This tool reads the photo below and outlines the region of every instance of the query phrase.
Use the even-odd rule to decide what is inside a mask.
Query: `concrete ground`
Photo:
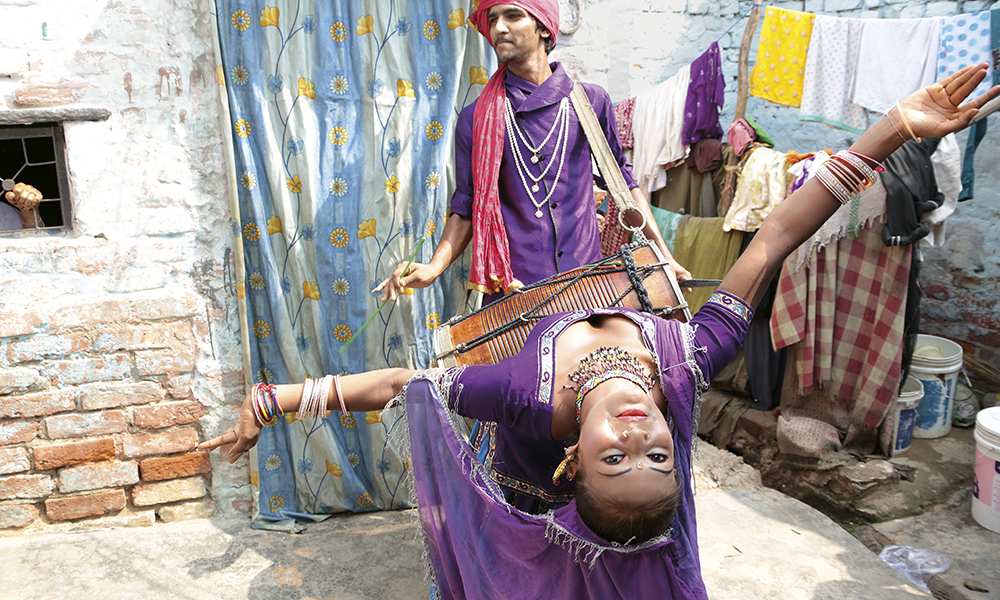
[[[423,599],[428,597],[417,533],[409,511],[336,516],[297,535],[249,529],[248,523],[195,520],[138,528],[123,528],[0,538],[0,600],[125,599],[218,599],[223,600]],[[703,572],[712,600],[743,600],[761,598],[817,600],[851,598],[882,600],[926,597],[838,525],[808,505],[761,486],[758,474],[734,455],[703,442],[696,465],[697,503]],[[1000,553],[996,540],[979,555],[983,561],[994,560]]]

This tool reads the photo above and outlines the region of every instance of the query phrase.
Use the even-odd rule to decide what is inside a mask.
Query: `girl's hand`
[[[1000,94],[1000,86],[995,86],[986,93],[962,105],[966,99],[979,85],[987,75],[987,62],[976,65],[971,65],[940,81],[912,94],[900,102],[905,119],[910,125],[915,135],[919,137],[941,137],[965,128],[981,107]],[[908,135],[898,115],[894,120],[902,136]]]
[[[211,450],[223,446],[229,446],[228,450],[224,450],[227,460],[231,463],[235,462],[257,443],[261,428],[254,413],[252,393],[245,399],[235,427],[228,429],[220,436],[201,443],[196,447],[200,450]]]

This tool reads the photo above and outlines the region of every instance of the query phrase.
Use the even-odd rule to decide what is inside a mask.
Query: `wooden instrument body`
[[[624,293],[633,285],[630,277],[621,267],[622,259],[618,258],[616,265],[594,267],[586,266],[563,273],[513,293],[469,315],[455,318],[436,329],[435,342],[438,364],[443,367],[479,364],[494,364],[517,353],[523,346],[531,329],[540,317],[561,312],[617,306],[641,309],[641,302],[635,290]],[[657,312],[666,318],[677,318],[686,322],[691,316],[675,277],[657,248],[650,243],[632,250],[636,267],[648,272],[642,282],[652,306],[663,309]],[[485,341],[477,342],[477,338],[500,329],[506,330]],[[576,275],[589,270],[593,271],[570,283]]]

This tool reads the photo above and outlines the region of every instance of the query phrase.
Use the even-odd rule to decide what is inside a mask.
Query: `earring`
[[[575,453],[569,453],[557,467],[554,473],[552,478],[553,484],[558,484],[559,480],[565,471],[569,463],[576,458]]]

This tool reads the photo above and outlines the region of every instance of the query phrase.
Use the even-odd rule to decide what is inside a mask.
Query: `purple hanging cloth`
[[[686,145],[691,145],[704,138],[720,139],[724,133],[719,121],[719,111],[724,105],[725,82],[722,69],[720,49],[717,42],[713,42],[708,49],[691,64],[691,77],[685,105],[685,115],[682,133],[682,142]]]

